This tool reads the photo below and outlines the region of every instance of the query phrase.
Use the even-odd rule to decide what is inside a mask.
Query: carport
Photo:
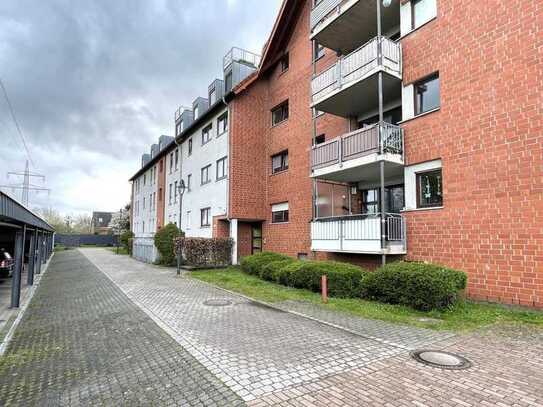
[[[0,191],[0,248],[5,248],[14,258],[14,270],[11,278],[10,305],[13,309],[19,307],[21,295],[21,285],[24,283],[30,286],[34,284],[34,275],[41,272],[42,265],[46,263],[52,253],[54,241],[54,229],[42,218],[11,197]],[[24,276],[26,281],[22,282]]]

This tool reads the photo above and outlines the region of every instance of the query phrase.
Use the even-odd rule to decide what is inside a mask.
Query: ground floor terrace
[[[478,406],[483,405],[530,406],[543,405],[543,335],[541,330],[524,326],[494,327],[467,334],[405,326],[325,311],[314,304],[294,301],[279,302],[270,306],[196,280],[189,275],[176,276],[175,270],[145,264],[103,249],[76,249],[56,252],[6,352],[0,359],[0,405],[72,405],[329,406],[391,405],[396,406]],[[465,370],[444,370],[418,363],[410,357],[410,351],[422,348],[440,349],[463,355],[471,361],[472,367]]]

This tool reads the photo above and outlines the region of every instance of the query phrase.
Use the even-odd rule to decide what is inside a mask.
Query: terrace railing
[[[331,15],[335,11],[338,15],[340,12],[340,5],[346,0],[322,0],[312,9],[310,17],[310,26],[311,32],[324,20]]]

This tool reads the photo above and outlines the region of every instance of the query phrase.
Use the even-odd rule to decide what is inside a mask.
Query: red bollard
[[[321,280],[321,285],[322,300],[325,305],[328,301],[327,282],[327,277],[326,275],[322,275]]]

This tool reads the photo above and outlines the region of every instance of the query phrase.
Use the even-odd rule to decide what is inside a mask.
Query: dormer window
[[[196,105],[194,107],[194,119],[196,120],[198,118],[199,114],[199,107],[200,106]]]
[[[209,95],[209,106],[213,106],[217,99],[216,96],[216,91],[214,87],[210,92]]]

